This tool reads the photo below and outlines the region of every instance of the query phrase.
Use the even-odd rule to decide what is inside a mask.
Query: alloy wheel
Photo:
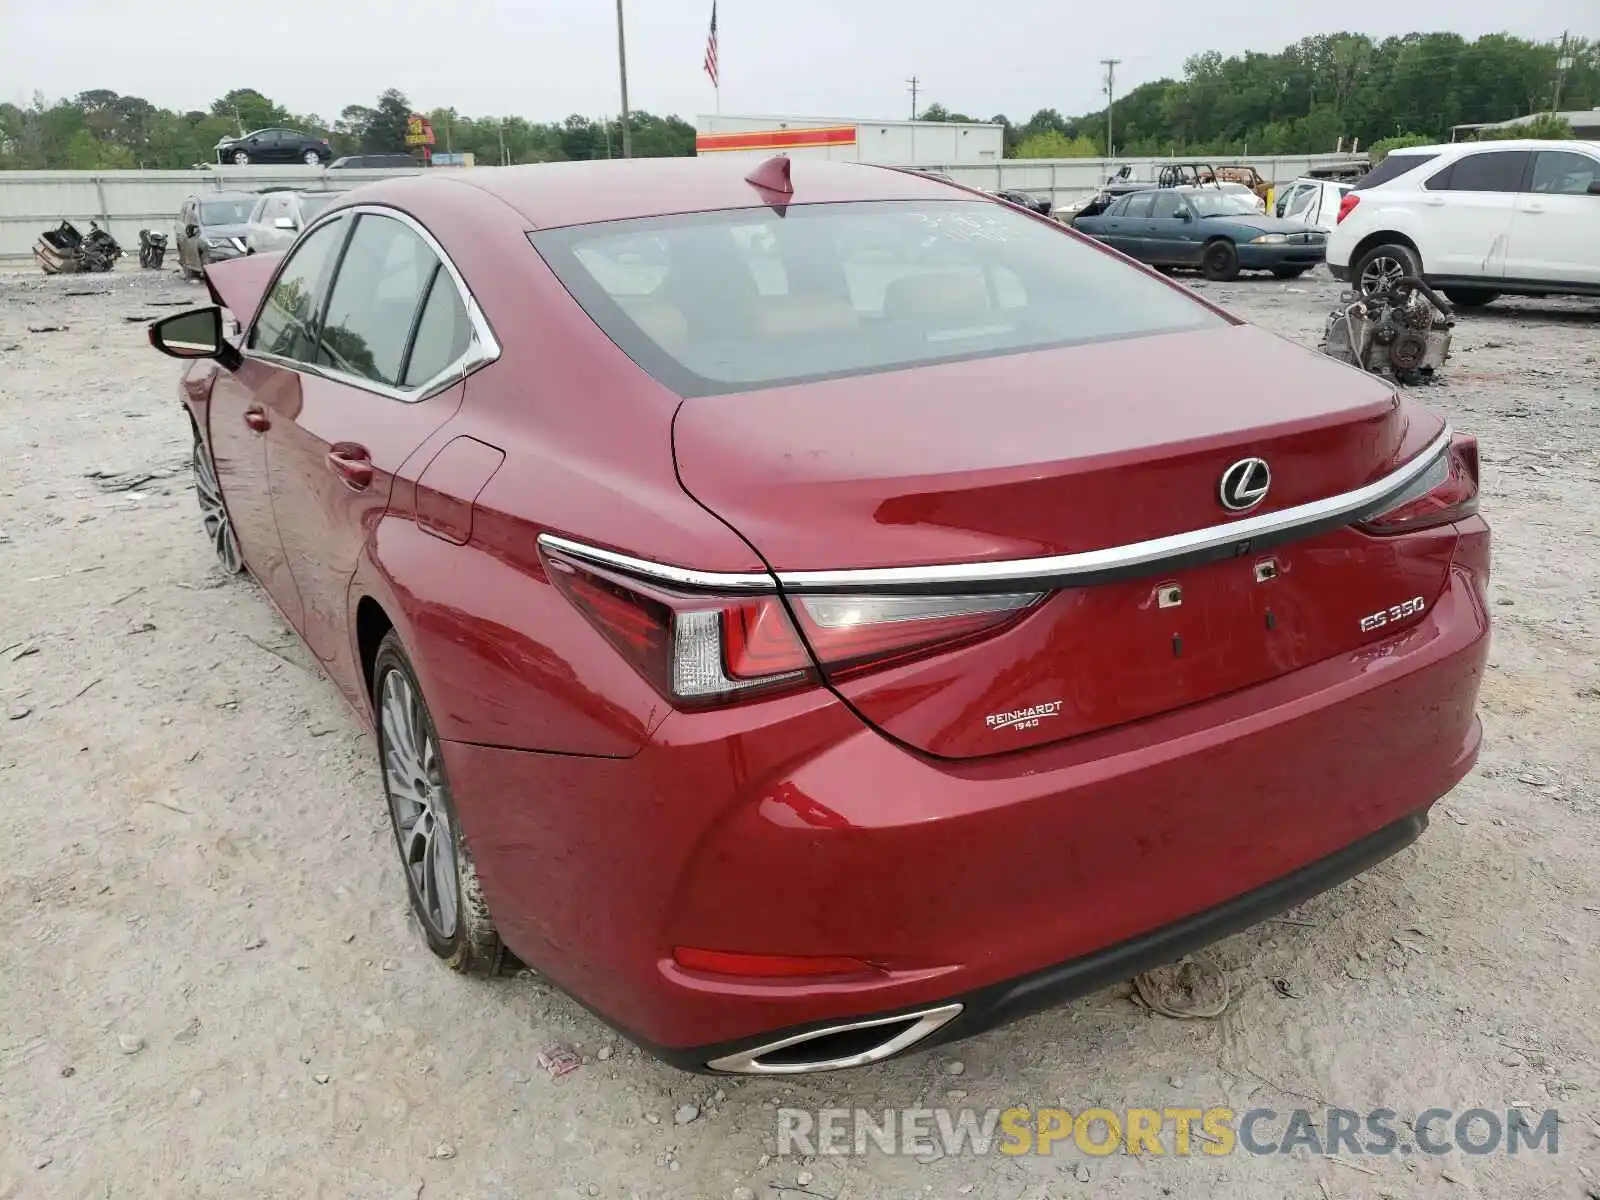
[[[1370,259],[1363,268],[1360,278],[1360,287],[1362,292],[1368,294],[1396,283],[1407,274],[1406,265],[1396,258],[1386,255],[1379,255]]]
[[[434,936],[446,941],[455,935],[460,912],[455,833],[445,798],[439,750],[415,690],[402,670],[390,669],[383,678],[380,689],[380,746],[391,813],[402,860],[419,913]]]
[[[237,574],[243,570],[243,560],[216,478],[215,472],[206,449],[197,437],[194,447],[192,463],[197,498],[205,531],[221,564],[231,574]]]

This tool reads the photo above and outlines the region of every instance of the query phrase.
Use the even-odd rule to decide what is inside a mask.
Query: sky
[[[1290,0],[1146,0],[1140,5],[1029,0],[946,6],[908,0],[718,0],[722,112],[896,119],[910,115],[909,77],[919,77],[919,106],[935,102],[983,119],[1002,112],[1018,121],[1047,106],[1069,116],[1103,108],[1101,58],[1118,57],[1117,92],[1181,70],[1185,57],[1204,50],[1272,52],[1308,34],[1348,30],[1378,37],[1416,31],[1503,32],[1541,40],[1596,32],[1597,0],[1343,0],[1338,4],[1297,5]],[[25,104],[37,90],[52,99],[102,87],[180,110],[203,108],[232,87],[253,87],[295,112],[333,118],[349,103],[370,104],[385,87],[397,87],[419,108],[453,107],[467,116],[518,115],[534,120],[613,114],[619,107],[615,7],[613,0],[389,0],[385,3],[290,0],[235,6],[186,0],[0,0],[0,99]],[[687,117],[715,111],[717,97],[701,68],[712,0],[625,0],[630,106]]]

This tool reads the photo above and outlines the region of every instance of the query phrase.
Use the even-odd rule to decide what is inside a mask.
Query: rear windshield
[[[1354,190],[1364,190],[1382,184],[1399,177],[1434,159],[1436,154],[1404,154],[1396,152],[1390,154],[1377,166],[1353,185]]]
[[[1093,246],[1001,204],[986,201],[849,203],[735,210],[574,226],[530,233],[533,244],[588,314],[640,366],[680,396],[717,394],[938,363],[1222,325],[1225,320],[1178,290]]]
[[[331,204],[336,197],[337,193],[324,193],[316,195],[303,195],[300,200],[301,211],[304,221],[309,222]]]

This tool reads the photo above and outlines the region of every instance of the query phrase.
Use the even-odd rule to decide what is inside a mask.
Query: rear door
[[[1136,193],[1126,198],[1119,213],[1108,225],[1108,235],[1104,241],[1132,257],[1143,259],[1148,251],[1148,232],[1149,218],[1153,208],[1155,191]]]
[[[1568,150],[1543,150],[1535,152],[1528,188],[1518,196],[1505,275],[1510,278],[1561,284],[1600,285],[1600,194],[1591,194],[1589,189],[1600,179],[1600,155]]]
[[[365,541],[388,505],[395,476],[415,449],[457,411],[464,395],[462,376],[475,336],[463,288],[422,228],[390,210],[358,211],[318,328],[315,359],[298,372],[299,405],[273,428],[267,462],[279,530],[305,609],[303,633],[332,676],[356,700],[361,684],[348,627],[347,591]]]
[[[1420,194],[1422,207],[1416,233],[1427,275],[1469,278],[1499,278],[1504,276],[1517,198],[1530,157],[1528,151],[1508,150],[1469,153],[1460,157],[1425,179]]]

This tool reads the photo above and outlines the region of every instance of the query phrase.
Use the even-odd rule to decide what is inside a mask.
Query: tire
[[[320,154],[314,150],[307,150],[303,157],[304,165],[315,167],[319,166],[323,163]]]
[[[243,574],[245,570],[241,552],[222,497],[208,449],[195,428],[192,463],[197,499],[201,511],[203,526],[224,571],[231,575]]]
[[[1202,259],[1202,270],[1206,280],[1226,282],[1237,279],[1239,272],[1239,264],[1237,250],[1233,243],[1225,240],[1218,240],[1210,243],[1204,249]]]
[[[1357,290],[1366,295],[1381,286],[1392,283],[1405,276],[1421,277],[1423,264],[1415,251],[1407,246],[1395,243],[1374,246],[1361,256],[1354,266],[1352,277]]]
[[[1310,268],[1302,267],[1275,267],[1271,272],[1275,279],[1290,280],[1298,278]]]
[[[1485,289],[1463,288],[1445,288],[1443,293],[1457,308],[1475,308],[1485,306],[1499,297],[1500,293]]]
[[[431,951],[456,972],[486,976],[495,974],[507,957],[480,888],[471,856],[461,831],[445,775],[438,736],[419,684],[397,635],[392,629],[379,645],[373,669],[373,707],[384,790],[411,908]]]
[[[251,161],[248,151],[238,150],[232,153],[231,158],[232,162],[236,165],[249,165]]]

